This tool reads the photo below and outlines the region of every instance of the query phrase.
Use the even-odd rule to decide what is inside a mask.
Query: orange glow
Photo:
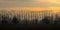
[[[43,8],[45,7],[15,7],[11,8],[0,8],[2,9],[13,10],[20,10],[18,11],[22,10],[31,11],[39,11],[48,10],[52,10],[54,12],[59,12],[60,11],[60,7],[49,7]]]

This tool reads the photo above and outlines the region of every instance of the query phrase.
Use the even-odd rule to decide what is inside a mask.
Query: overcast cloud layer
[[[60,1],[58,0],[50,0],[52,1],[46,0],[0,0],[0,8],[4,8],[13,7],[44,7],[55,6],[60,7]],[[55,3],[55,1],[56,1],[56,2]]]

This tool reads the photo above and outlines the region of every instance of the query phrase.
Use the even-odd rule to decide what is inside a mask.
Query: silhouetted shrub
[[[38,20],[36,18],[35,20],[35,24],[37,24]]]
[[[32,21],[31,19],[31,24],[37,24],[38,20],[37,19],[33,19]]]
[[[14,16],[12,22],[14,24],[20,23],[19,22],[16,17],[17,16]]]
[[[42,19],[42,23],[45,24],[49,24],[50,22],[48,18],[49,17],[44,17],[44,19]]]
[[[27,20],[27,24],[31,24],[31,20]]]
[[[7,24],[8,22],[6,20],[2,20],[2,24]]]
[[[27,24],[27,20],[25,19],[21,21],[20,24]]]
[[[58,24],[60,24],[60,16],[58,19]]]
[[[57,22],[55,19],[54,24],[58,24],[58,20]]]

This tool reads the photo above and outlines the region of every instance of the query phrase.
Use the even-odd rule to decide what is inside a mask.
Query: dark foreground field
[[[18,24],[20,25],[16,25],[12,24],[14,25],[10,24],[5,25],[7,24],[3,25],[0,25],[0,29],[15,29],[13,30],[20,29],[25,29],[23,30],[27,29],[25,30],[30,29],[30,30],[34,29],[32,30],[44,29],[55,29],[60,28],[60,25],[52,24],[47,24],[35,25],[36,24],[32,25],[22,25]]]

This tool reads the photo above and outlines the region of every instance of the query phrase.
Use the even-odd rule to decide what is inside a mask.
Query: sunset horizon
[[[7,27],[7,29],[11,28],[15,30],[16,28],[23,29],[31,29],[29,30],[33,29],[35,29],[33,30],[38,29],[36,30],[44,28],[47,29],[51,28],[49,29],[53,28],[51,29],[55,28],[54,29],[60,26],[60,25],[57,24],[60,24],[60,0],[0,0],[0,28],[5,30]]]
[[[60,11],[60,0],[0,0],[0,10],[5,10],[3,9],[8,10],[13,10],[17,11],[18,9],[18,11],[22,10],[26,11],[24,10],[31,11],[42,11],[49,10],[50,12],[50,10],[54,12],[55,13]]]

